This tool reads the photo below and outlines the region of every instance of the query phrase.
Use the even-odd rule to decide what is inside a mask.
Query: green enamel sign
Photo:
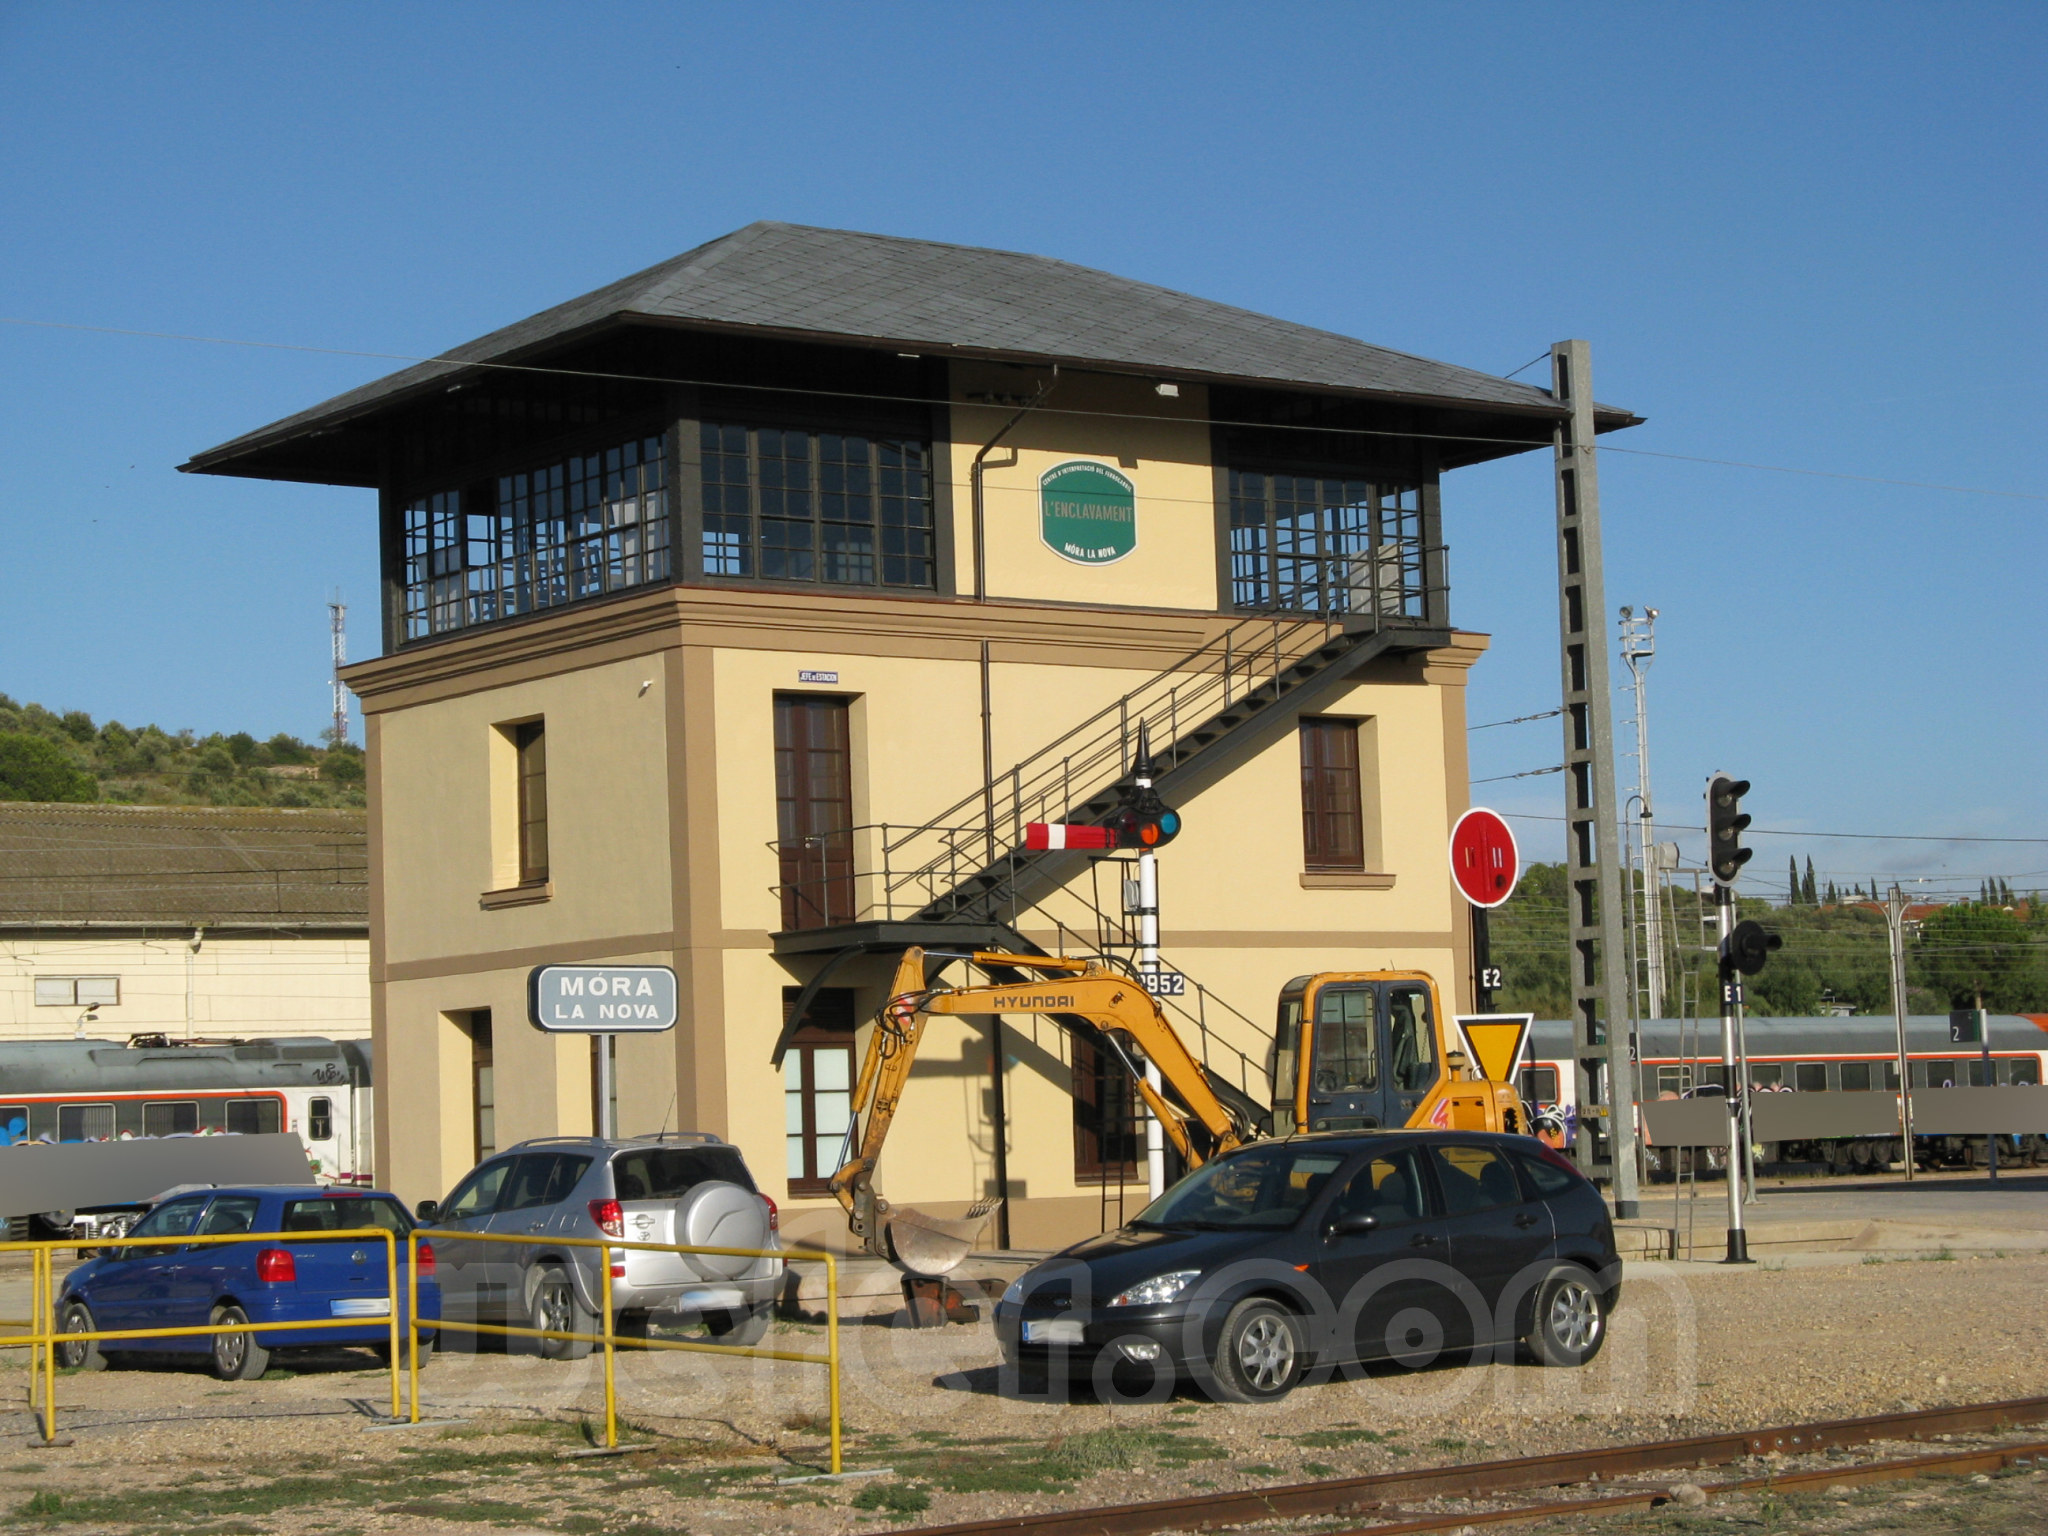
[[[1083,564],[1098,565],[1114,562],[1131,553],[1137,542],[1134,483],[1116,470],[1094,461],[1070,461],[1051,468],[1040,479],[1042,542],[1064,558]]]

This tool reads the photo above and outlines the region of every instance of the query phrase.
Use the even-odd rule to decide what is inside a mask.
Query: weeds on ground
[[[52,1489],[36,1490],[20,1508],[19,1513],[26,1517],[45,1517],[59,1514],[63,1505],[63,1496]]]
[[[1240,1472],[1247,1476],[1274,1477],[1284,1475],[1283,1469],[1267,1464],[1251,1464],[1238,1468]]]
[[[1306,1432],[1298,1434],[1270,1433],[1265,1437],[1290,1442],[1300,1448],[1313,1449],[1335,1449],[1356,1444],[1390,1444],[1403,1432],[1398,1429],[1384,1431],[1362,1428],[1341,1428]]]
[[[1306,1461],[1301,1464],[1300,1471],[1310,1478],[1328,1478],[1337,1476],[1339,1468],[1323,1463],[1314,1461]]]
[[[914,1484],[895,1482],[875,1482],[858,1492],[850,1502],[853,1508],[870,1511],[882,1511],[898,1514],[913,1514],[930,1508],[931,1496],[925,1489]]]

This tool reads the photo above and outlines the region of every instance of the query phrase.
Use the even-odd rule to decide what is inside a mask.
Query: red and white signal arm
[[[1449,847],[1450,866],[1457,886],[1474,907],[1497,908],[1512,895],[1519,873],[1518,851],[1512,832],[1501,815],[1488,809],[1475,807],[1462,814],[1452,831]]]

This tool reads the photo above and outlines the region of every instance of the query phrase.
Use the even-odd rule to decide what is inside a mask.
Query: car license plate
[[[1027,1343],[1060,1344],[1080,1344],[1083,1339],[1083,1325],[1081,1319],[1069,1318],[1029,1320],[1022,1323],[1022,1340]]]
[[[390,1303],[387,1297],[356,1297],[336,1299],[331,1302],[331,1315],[335,1317],[384,1317],[390,1314]]]

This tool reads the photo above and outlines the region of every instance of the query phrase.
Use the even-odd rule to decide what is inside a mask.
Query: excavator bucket
[[[899,1207],[890,1212],[886,1233],[891,1256],[900,1267],[911,1274],[937,1277],[951,1272],[971,1253],[993,1207],[992,1202],[972,1206],[964,1217],[951,1219],[934,1217],[910,1207]]]

